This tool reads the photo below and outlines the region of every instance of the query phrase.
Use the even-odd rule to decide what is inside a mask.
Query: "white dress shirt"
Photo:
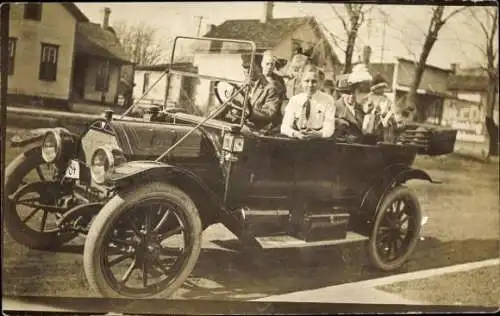
[[[303,92],[292,97],[286,107],[281,127],[281,133],[290,137],[294,137],[295,132],[304,129],[316,130],[316,131],[320,132],[323,138],[327,138],[332,136],[335,128],[335,106],[333,97],[321,91],[317,91],[310,97],[310,115],[308,119],[306,119],[305,109],[304,105],[307,99],[307,94]]]

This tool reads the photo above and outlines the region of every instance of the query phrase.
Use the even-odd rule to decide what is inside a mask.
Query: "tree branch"
[[[443,21],[443,23],[445,23],[451,18],[455,15],[469,8],[470,7],[462,7],[453,11],[441,21]]]
[[[334,12],[341,22],[343,26],[346,33],[347,35],[349,31],[349,29],[346,22],[344,17],[338,12],[334,6],[334,4],[330,4],[330,6]]]

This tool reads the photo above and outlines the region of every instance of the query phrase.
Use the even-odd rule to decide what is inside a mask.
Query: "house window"
[[[39,21],[41,20],[42,8],[42,4],[33,3],[29,3],[24,5],[24,19],[35,20]]]
[[[96,81],[95,90],[101,92],[107,92],[109,88],[109,72],[110,65],[108,60],[101,62],[97,69],[96,76]]]
[[[51,81],[55,81],[57,77],[58,52],[59,48],[57,45],[47,44],[42,43],[41,50],[40,66],[39,77],[40,80]]]
[[[144,73],[143,83],[143,87],[142,91],[143,95],[147,90],[149,86],[150,80],[150,73],[146,73],[148,72]]]
[[[14,64],[16,49],[16,45],[17,39],[15,38],[10,37],[9,39],[8,46],[9,53],[8,66],[8,74],[11,75],[14,73]]]

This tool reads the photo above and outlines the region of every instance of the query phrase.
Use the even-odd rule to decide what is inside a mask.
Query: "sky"
[[[143,23],[157,29],[159,39],[166,47],[171,39],[178,35],[197,36],[198,26],[201,25],[200,30],[201,36],[205,33],[209,24],[217,25],[228,19],[258,19],[262,15],[264,2],[246,2],[242,1],[224,2],[210,2],[128,2],[124,3],[108,2],[76,3],[92,22],[101,23],[103,18],[103,9],[108,6],[111,10],[110,21],[111,26],[118,21],[126,21],[131,25]],[[420,53],[425,32],[429,24],[431,7],[419,5],[374,5],[361,29],[357,42],[358,49],[367,44],[372,47],[371,62],[392,62],[397,57],[416,59]],[[477,46],[484,42],[478,23],[473,20],[468,12],[464,11],[454,16],[442,29],[439,37],[428,59],[428,64],[443,68],[449,69],[451,63],[458,63],[462,66],[470,66],[483,62],[483,56]],[[279,18],[305,16],[313,16],[341,40],[345,40],[345,32],[339,19],[332,8],[333,5],[340,14],[346,14],[342,4],[291,2],[274,2],[273,17]],[[460,7],[447,7],[445,11],[446,15]],[[342,61],[344,57],[342,50],[337,47],[336,52]],[[471,7],[467,10],[482,10],[478,7]],[[384,13],[388,18],[384,20]]]

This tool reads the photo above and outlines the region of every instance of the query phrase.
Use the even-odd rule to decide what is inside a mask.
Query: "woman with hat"
[[[386,141],[391,141],[393,134],[393,130],[396,125],[396,119],[391,100],[385,95],[385,90],[389,87],[383,77],[378,74],[373,80],[371,85],[370,92],[366,97],[363,103],[363,109],[366,114],[363,124],[363,129],[366,134],[378,134]]]

